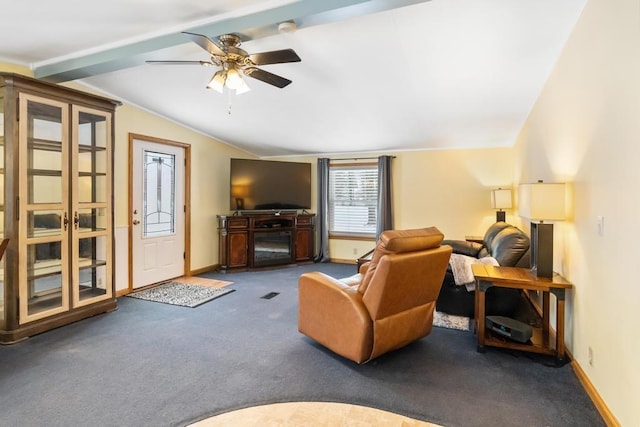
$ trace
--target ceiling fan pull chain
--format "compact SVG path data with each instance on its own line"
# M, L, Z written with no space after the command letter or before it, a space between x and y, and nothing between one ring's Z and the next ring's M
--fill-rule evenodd
M232 89L227 88L228 100L228 107L227 114L230 115L231 115L232 105Z

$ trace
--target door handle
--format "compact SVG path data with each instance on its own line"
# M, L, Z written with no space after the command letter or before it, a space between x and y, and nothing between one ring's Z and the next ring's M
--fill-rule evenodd
M137 225L141 223L140 222L139 220L133 220L133 225Z

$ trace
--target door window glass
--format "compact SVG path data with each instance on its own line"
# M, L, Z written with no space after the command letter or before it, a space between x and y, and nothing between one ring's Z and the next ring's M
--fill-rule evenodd
M143 188L143 237L153 237L174 234L175 228L175 155L159 153L145 150L144 155Z

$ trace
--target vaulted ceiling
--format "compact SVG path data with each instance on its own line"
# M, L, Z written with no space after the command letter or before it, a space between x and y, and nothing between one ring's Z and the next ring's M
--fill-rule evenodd
M269 156L511 146L549 75L587 0L321 0L224 0L205 2L197 0L111 0L107 2L61 0L54 2L11 2L3 7L4 22L0 29L0 61L29 66L37 77L55 82L75 81L264 158ZM238 34L243 41L241 47L250 53L293 48L302 59L299 63L264 65L263 69L294 81L282 90L255 79L245 78L251 90L246 94L220 93L205 88L217 68L188 65L148 65L146 60L210 60L209 55L181 32L203 33L213 39L222 34ZM294 20L297 31L278 32L278 23Z

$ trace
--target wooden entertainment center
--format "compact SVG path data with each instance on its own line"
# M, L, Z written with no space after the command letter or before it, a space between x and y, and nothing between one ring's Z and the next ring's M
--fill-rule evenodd
M315 244L314 233L315 214L301 213L244 213L236 215L217 215L219 238L219 263L221 272L280 266L313 261Z

